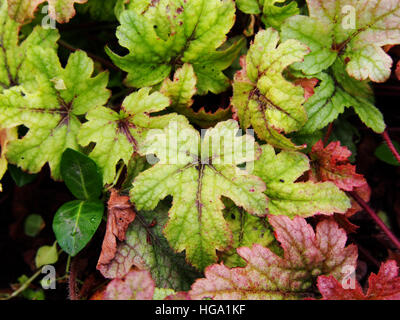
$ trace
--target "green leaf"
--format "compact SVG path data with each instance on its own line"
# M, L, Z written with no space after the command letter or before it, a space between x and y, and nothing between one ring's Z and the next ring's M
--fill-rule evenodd
M0 50L0 91L20 84L24 84L33 80L34 80L34 73L30 64L27 60L27 54L32 47L40 46L44 49L47 48L55 50L57 49L57 43L59 35L57 30L49 29L45 29L39 26L36 26L26 39L20 43L19 38L19 34L21 25L10 18L7 10L8 8L7 1L3 0L0 5L0 41L2 50Z
M171 108L178 113L183 115L193 123L203 128L208 128L216 124L221 121L231 118L232 114L230 108L223 109L221 108L214 113L210 112L206 112L204 108L201 108L197 113L191 108L193 104L193 98L197 91L196 87L197 79L192 65L186 63L179 69L175 72L173 80L165 79L160 90L165 95L171 99Z
M84 201L76 200L64 204L57 212L53 221L53 230L56 236L57 241L61 248L70 255L74 256L82 250L92 238L101 222L104 210L103 202L97 201Z
M399 162L396 159L393 154L390 150L386 143L382 143L375 151L375 156L382 161L395 166L400 166ZM393 144L398 152L400 152L400 145L398 142L394 141L393 140Z
M62 177L67 187L76 198L82 200L94 200L100 197L102 190L102 178L95 162L84 154L71 149L67 149L62 156L60 167Z
M306 172L310 169L309 159L304 154L296 152L284 151L276 155L274 149L270 145L265 145L261 147L263 152L259 160L255 161L254 166L254 174L258 176L265 182L267 187L265 193L269 199L269 213L273 215L285 215L291 217L297 216L308 217L317 214L323 214L330 215L334 213L345 213L351 206L350 201L346 194L337 187L331 182L318 183L310 182L294 182Z
M104 184L113 182L116 172L116 165L121 159L126 166L132 157L138 150L138 143L144 139L149 129L164 128L170 122L175 120L186 121L184 117L172 114L151 117L150 114L164 110L170 103L169 99L165 96L158 92L150 93L151 88L143 88L137 92L133 93L126 98L123 103L119 113L109 108L103 107L96 108L89 112L86 117L89 121L83 125L79 134L79 143L84 146L89 145L92 141L97 144L89 156L95 160L102 172Z
M31 214L25 219L24 226L24 233L28 236L32 237L36 237L45 226L45 223L43 219L40 215L36 214Z
M244 260L237 254L237 249L241 247L250 247L254 244L258 244L270 248L277 249L278 247L274 237L273 232L266 218L253 216L241 209L236 207L231 201L224 201L226 208L224 211L224 216L229 225L233 235L233 243L230 249L222 254L221 258L225 265L229 267L243 267L246 265Z
M301 130L300 134L305 134L312 133L323 128L338 118L338 116L344 112L345 108L350 106L350 104L346 99L347 96L341 88L335 85L334 79L325 73L320 73L320 74L313 76L321 80L320 84L315 90L314 95L310 97L304 105L308 115L308 120Z
M109 265L103 265L100 271L106 278L123 278L130 270L132 266L149 271L157 286L161 288L171 288L178 291L183 290L188 290L195 279L199 276L197 272L185 262L185 258L183 254L175 254L169 245L162 233L164 227L168 219L168 208L165 204L161 203L154 211L142 211L137 214L135 219L128 228L125 241L118 244L116 255ZM150 228L151 223L156 224Z
M30 174L23 171L19 168L13 165L9 165L8 168L10 174L13 180L18 187L22 187L33 182L37 177L39 175L35 174Z
M135 179L131 197L139 210L151 210L155 208L159 201L169 195L173 196L173 204L169 214L169 220L164 229L164 233L171 246L178 252L186 251L187 260L200 270L217 260L216 250L220 251L224 250L231 244L232 235L228 225L223 216L222 210L224 206L221 200L222 196L232 199L236 204L252 214L265 217L267 200L263 194L264 186L261 180L238 168L237 165L255 160L257 153L257 147L252 136L246 135L237 137L238 125L236 121L230 120L218 124L215 128L208 130L201 142L199 133L185 123L172 123L164 131L160 130L149 136L141 149L143 155L155 154L160 160L156 165L142 173Z
M349 0L344 2L340 0L307 0L310 17L295 16L288 19L282 29L282 34L284 38L298 39L310 47L311 52L300 69L309 74L318 73L333 64L338 57L347 63L345 68L349 75L359 80L371 80L377 82L383 82L387 80L391 73L392 60L381 47L400 43L400 22L398 18L400 11L400 3L390 0L371 1L367 0Z
M128 73L126 84L137 88L159 84L170 75L173 70L184 63L190 63L193 67L198 80L197 87L199 95L203 95L210 91L217 94L229 88L229 81L222 71L228 68L238 55L243 44L244 39L223 50L217 50L226 41L226 35L234 24L235 18L235 6L232 0L161 0L154 3L141 13L137 10L125 10L120 16L121 25L117 31L117 36L121 45L131 52L123 58L107 48L107 52L115 64Z
M333 74L341 90L343 98L346 100L346 105L353 107L353 108L360 118L366 125L377 133L382 133L386 127L382 113L375 106L374 95L371 87L367 81L358 81L349 76L345 70L343 61L338 60L332 67Z
M49 265L54 264L58 261L57 242L55 242L53 246L43 246L38 249L35 259L35 263L37 268L39 268L45 265Z
M78 117L93 109L106 103L110 94L106 87L108 79L108 73L101 73L92 79L91 75L94 69L92 60L82 51L72 53L65 68L61 66L56 53L52 50L36 47L28 50L28 58L35 71L35 83L23 88L16 87L6 91L0 97L2 108L0 115L0 126L7 128L23 125L29 129L28 133L21 139L14 141L8 145L7 157L10 163L16 164L24 170L33 173L38 173L45 163L49 163L53 178L57 180L61 178L60 171L60 163L63 152L68 148L79 150L77 138L81 123Z
M305 101L303 88L295 85L284 78L282 72L294 62L301 61L308 52L307 47L295 40L288 40L278 46L279 38L278 32L271 28L259 32L249 50L246 59L242 61L242 70L237 73L234 79L232 105L236 109L242 128L246 129L252 126L260 139L264 140L277 147L285 149L297 149L294 144L282 134L297 131L307 122L307 115L303 105Z
M278 0L236 0L236 4L240 10L248 14L262 14L261 19L265 26L268 27L270 26L279 29L283 22L288 18L299 13L299 10L296 1Z

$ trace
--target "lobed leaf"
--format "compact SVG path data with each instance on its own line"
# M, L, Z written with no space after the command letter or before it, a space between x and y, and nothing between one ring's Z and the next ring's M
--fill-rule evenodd
M297 217L293 220L283 216L270 216L269 220L275 231L277 239L281 244L284 251L283 257L277 255L268 249L256 244L251 248L243 247L237 250L239 254L247 263L246 267L229 269L222 264L212 265L205 270L205 278L197 280L189 293L192 299L199 299L210 298L218 300L261 299L298 299L312 295L312 287L319 275L331 275L340 280L342 276L342 267L347 266L355 267L357 258L357 248L353 244L345 247L346 239L346 232L339 228L337 224L331 220L324 220L318 224L315 233L312 228L304 219Z
M0 115L0 125L5 128L11 128L22 125L30 129L22 139L16 140L9 144L7 156L10 162L18 165L24 170L34 173L39 171L47 161L50 166L53 178L57 180L61 178L60 171L60 163L63 152L68 148L79 150L77 138L81 123L78 117L97 107L106 103L110 94L106 87L108 79L107 73L98 74L95 78L90 77L93 72L93 62L84 52L80 51L71 54L66 67L63 69L54 50L35 47L28 50L28 58L35 71L35 80L30 86L18 87L7 90L0 97L0 101L3 111Z
M309 170L310 166L308 158L302 153L287 151L283 151L276 156L273 146L265 145L262 148L262 155L254 164L254 174L258 176L265 182L267 187L265 193L269 200L268 210L270 214L277 215L286 215L290 217L298 216L307 217L317 214L323 214L330 215L334 213L345 213L350 207L350 201L344 192L343 192L331 182L317 183L311 181L305 182L296 182L296 180Z
M243 69L234 76L232 106L236 109L242 128L246 129L252 126L260 139L264 140L277 147L285 149L296 149L297 147L281 133L288 133L299 130L307 122L307 115L303 105L305 101L303 88L295 85L284 78L282 72L294 62L301 61L308 52L307 47L294 40L288 40L278 46L279 38L278 32L271 28L258 32L246 56L241 62Z
M138 209L151 210L155 208L159 201L171 194L173 198L173 204L169 214L169 220L164 229L164 233L170 244L177 252L186 251L187 260L200 270L204 269L208 265L216 261L216 250L222 251L228 247L232 240L232 235L222 213L224 206L221 200L222 196L232 199L238 206L242 207L250 213L263 217L266 213L267 198L261 193L265 190L263 182L258 178L238 168L237 165L255 160L257 148L253 138L248 135L237 137L238 125L236 121L231 120L220 123L215 127L207 131L201 142L199 133L185 123L172 123L165 130L149 136L141 151L143 155L155 153L160 161L151 168L142 173L135 179L131 195L132 200Z
M224 50L218 50L226 39L226 35L233 26L235 18L235 6L232 0L162 0L152 3L143 11L131 9L123 11L119 17L121 24L117 31L117 36L121 45L131 52L123 58L107 48L107 52L115 64L128 73L126 84L137 88L159 84L171 75L174 69L186 63L192 64L198 80L197 84L198 94L203 95L210 91L214 93L220 93L229 87L229 81L222 71L228 68L238 55L244 43L244 38Z

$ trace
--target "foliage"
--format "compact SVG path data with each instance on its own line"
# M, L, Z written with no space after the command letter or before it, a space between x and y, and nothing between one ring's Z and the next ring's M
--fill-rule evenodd
M370 214L382 229L383 223L368 205L371 192L364 166L360 166L359 142L366 126L384 137L386 144L369 146L379 160L399 166L398 143L390 143L383 115L376 102L373 85L390 79L393 63L390 49L400 43L400 2L391 0L290 0L106 0L0 0L0 171L2 202L12 198L12 210L24 211L25 235L36 246L31 266L67 263L65 278L69 278L71 299L79 285L88 297L96 270L88 270L78 286L76 273L84 259L91 267L93 256L97 259L97 269L109 282L95 294L97 298L124 300L251 299L363 299L399 299L399 278L394 260L384 263L377 275L371 274L366 294L359 283L351 290L344 289L345 270L357 267L357 228L349 218L363 210ZM41 188L48 177L53 180L49 188L61 189L65 197L57 195L50 221L44 212L18 208L18 197L9 197L16 190L31 192ZM42 299L46 293L29 288L36 276L19 278L26 298ZM38 240L51 224L53 240ZM382 230L396 244L390 225ZM347 233L356 233L348 245ZM60 24L48 24L50 17Z

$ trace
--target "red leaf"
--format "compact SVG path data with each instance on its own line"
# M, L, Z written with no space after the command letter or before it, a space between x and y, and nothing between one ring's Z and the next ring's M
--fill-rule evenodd
M306 79L308 78L303 78L295 81L295 84L300 86L303 87L304 91L304 96L306 100L307 101L310 97L314 95L314 89L317 84L318 84L319 80L316 78Z
M387 262L382 264L377 275L372 273L369 278L369 287L367 292L365 295L360 285L356 281L355 288L351 289L346 289L333 277L320 276L318 279L318 287L323 297L323 300L400 300L400 277L398 277L398 268L395 261L390 260Z
M136 215L129 200L129 196L120 196L116 190L112 189L109 201L108 202L108 217L106 231L102 246L102 250L97 265L97 269L101 271L114 259L117 248L117 238L121 241L125 240L125 235L130 223L134 221Z
M310 156L314 163L313 169L311 172L311 180L316 181L331 181L337 185L341 189L347 191L353 191L355 187L360 187L366 184L366 181L362 174L356 174L356 167L350 164L348 159L351 155L351 152L345 147L340 145L339 141L335 142L331 142L325 149L322 140L319 140L313 147Z

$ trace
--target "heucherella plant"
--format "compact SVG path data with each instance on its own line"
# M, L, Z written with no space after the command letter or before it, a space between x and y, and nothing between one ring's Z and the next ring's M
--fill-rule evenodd
M40 281L43 288L68 279L70 299L138 300L243 299L324 299L400 299L400 284L395 247L400 250L396 221L389 205L396 197L396 180L390 183L390 165L400 165L400 145L390 139L383 115L391 126L398 117L379 94L396 88L399 71L392 68L398 57L400 38L400 1L394 0L51 0L0 0L0 172L1 212L11 215L3 220L10 233L26 251L17 253L37 269L33 276L21 275L11 289L0 287L0 299L11 299L21 295L29 300L52 297L52 290L41 290L37 282L43 271L54 270L54 279ZM379 146L372 135L381 133L385 143ZM379 210L378 214L368 205L370 200ZM375 234L374 222L382 231Z

